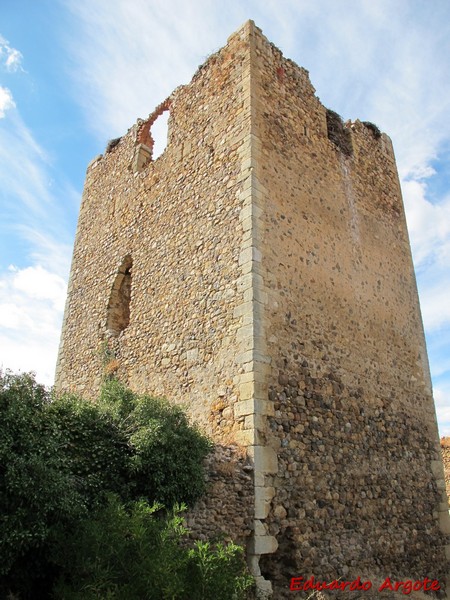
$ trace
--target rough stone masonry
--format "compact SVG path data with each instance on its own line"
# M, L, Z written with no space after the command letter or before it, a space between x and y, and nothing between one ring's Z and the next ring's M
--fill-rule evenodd
M178 88L145 120L141 120L88 166L78 225L56 376L56 389L76 391L89 398L98 390L105 373L113 373L136 390L186 404L190 414L214 439L218 447L209 464L209 493L187 516L194 533L205 537L223 533L246 545L249 563L256 578L260 596L273 594L273 599L303 597L288 590L292 576L331 580L438 579L445 598L450 529L444 479L421 316L395 160L390 139L370 123L343 121L317 99L306 71L287 59L250 20L200 67L189 84ZM153 161L152 123L165 111L170 113L167 149Z

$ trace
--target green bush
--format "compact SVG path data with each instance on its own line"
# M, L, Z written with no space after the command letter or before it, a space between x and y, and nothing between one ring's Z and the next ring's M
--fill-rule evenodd
M91 509L104 501L106 492L116 492L124 497L128 496L130 485L130 463L132 451L127 435L113 416L98 406L74 396L64 396L48 404L45 417L48 429L47 435L58 442L60 456L64 457L65 465L72 478L72 485L82 498L87 508Z
M37 595L41 585L45 587L49 570L45 568L49 540L55 522L76 523L86 514L86 503L73 484L74 478L68 467L67 458L61 447L58 425L49 418L50 396L43 386L37 384L31 375L13 375L8 372L0 375L0 428L2 433L0 439L0 596L5 597L9 587L22 589L25 595L28 587L35 588ZM36 581L32 582L33 577L28 574L34 574Z
M161 509L162 503L169 507L181 502L192 505L204 490L203 460L211 448L210 442L195 428L191 426L181 408L147 396L136 395L115 380L107 381L99 398L94 404L70 395L56 399L29 374L0 373L0 527L0 598L14 593L22 600L51 598L54 584L58 581L58 598L186 599L241 598L247 582L240 549L234 545L213 547L199 544L189 551L181 541L186 533L178 510L168 516Z
M189 600L240 600L248 597L248 592L253 588L254 580L249 574L245 565L243 548L233 543L225 544L220 542L214 545L209 542L203 542L197 541L193 549L189 550L189 574L188 578Z
M180 501L190 506L205 492L203 460L211 448L209 441L190 425L185 414L179 406L173 406L159 400L143 396L137 399L134 409L130 414L130 434L129 441L133 451L131 459L132 477L136 485L135 494L144 496L150 500L160 502L168 506Z
M98 599L123 600L235 600L244 599L253 579L247 575L242 549L234 544L213 546L208 543L197 543L193 549L189 549L182 542L187 533L180 513L185 507L175 507L169 515L164 515L160 505L151 506L145 501L135 502L126 508L116 497L111 496L107 506L99 511L94 518L84 522L79 531L66 540L64 547L57 550L62 572L55 590L55 597L66 600L94 600Z
M114 421L127 438L129 462L128 480L132 486L130 492L132 498L144 497L152 503L157 502L171 507L174 503L184 503L190 506L205 492L203 460L212 448L210 441L194 426L190 424L182 408L177 405L171 405L167 401L133 393L115 379L105 382L100 397L100 406Z
M133 502L127 510L117 497L110 495L108 503L91 518L83 522L77 532L66 538L65 543L56 549L55 559L63 567L56 589L56 597L69 600L91 600L103 598L144 599L160 600L179 597L178 591L183 592L183 577L186 567L186 556L179 543L185 530L177 510L167 518L162 518L159 505L150 506L145 500Z

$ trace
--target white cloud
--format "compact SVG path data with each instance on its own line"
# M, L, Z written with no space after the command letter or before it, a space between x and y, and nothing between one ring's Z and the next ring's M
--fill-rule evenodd
M403 182L403 190L405 206L407 213L408 227L411 240L414 258L417 270L427 266L432 261L447 268L450 249L450 195L440 199L439 203L433 203L427 199L427 185L425 181L409 180Z
M8 126L0 127L0 175L3 193L11 198L19 199L23 206L35 213L43 214L44 207L51 203L50 178L48 173L49 163L44 151L37 143L16 110L8 121Z
M446 325L450 325L450 304L447 300L450 296L450 196L443 197L439 203L433 203L427 199L427 183L423 181L408 180L403 182L404 201L407 214L408 225L420 294L422 313L425 329L430 332L440 329Z
M425 330L429 332L440 330L446 325L450 324L450 308L449 304L450 292L450 277L448 273L445 279L441 281L434 281L432 287L421 287L421 306L422 314Z
M49 301L55 310L62 311L64 307L66 292L66 283L64 279L59 276L44 269L41 265L29 267L17 271L14 276L13 281L13 287L18 291L30 298Z
M45 269L39 265L22 268L11 267L0 274L0 368L9 368L15 371L35 371L40 382L51 385L53 380L66 292L66 283L60 276Z
M0 368L36 372L39 381L48 384L53 382L55 364L66 292L66 280L68 275L73 233L73 224L79 200L77 192L60 177L55 185L53 167L47 153L36 141L32 133L23 121L18 111L14 110L9 118L0 122L0 241ZM6 268L10 259L20 266Z
M54 228L49 231L35 224L34 226L28 226L24 224L17 224L17 230L21 235L30 245L29 255L31 259L45 268L65 279L67 278L70 268L70 263L73 247L72 239L68 232L61 231L59 236ZM61 226L61 221L58 221L54 224L56 227ZM76 193L77 207L79 202L79 195Z
M65 3L73 14L73 36L70 41L75 68L71 73L76 81L75 93L84 107L88 121L93 131L103 140L123 134L139 117L145 117L178 86L190 80L198 65L204 62L207 55L225 43L227 36L247 18L238 3L230 3L225 12L208 0L199 0L195 2L154 0L150 3L145 0L117 0L113 2L98 0L94 3L89 0L66 0Z
M445 388L435 387L434 394L435 403L440 436L450 437L450 404L448 400L450 396L450 385L447 385Z
M20 51L10 46L8 41L0 35L0 63L5 67L7 71L11 72L15 72L21 68L21 64L23 57Z
M53 180L52 166L47 155L22 120L17 110L0 128L0 173L2 205L0 205L0 260L2 248L6 243L5 238L14 234L28 249L28 258L63 277L68 275L72 244L73 224L79 204L79 193L61 177L56 185Z
M22 57L22 55L18 50L14 49L10 49L10 51L5 63L7 70L11 71L15 71L19 69L21 63Z
M0 119L5 117L6 111L10 109L15 107L15 102L14 102L12 94L8 88L0 86Z

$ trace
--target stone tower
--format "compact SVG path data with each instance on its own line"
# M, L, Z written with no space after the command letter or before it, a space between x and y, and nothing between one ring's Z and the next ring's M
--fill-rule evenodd
M448 510L424 336L396 165L390 139L370 123L345 123L318 101L306 71L288 59L250 21L230 37L226 46L202 64L188 85L180 87L144 121L140 121L88 166L77 232L56 377L57 390L74 390L88 397L99 388L105 368L134 388L186 404L191 415L217 442L217 452L210 466L210 494L189 515L192 528L211 535L222 530L247 546L249 562L261 591L279 598L289 597L289 578L313 576L322 581L362 579L376 584L390 575L393 581L437 579L445 595ZM170 112L167 150L156 160L152 160L152 123L165 110Z

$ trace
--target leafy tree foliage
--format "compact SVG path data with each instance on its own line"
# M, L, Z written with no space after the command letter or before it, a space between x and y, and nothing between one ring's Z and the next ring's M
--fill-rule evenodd
M101 396L101 404L108 412L113 414L120 427L126 434L130 450L129 479L133 484L133 497L144 497L151 502L158 502L168 506L181 502L191 505L205 492L202 462L212 447L208 439L189 423L185 413L180 406L170 404L163 400L145 396L136 395L115 379L105 383Z
M67 459L61 451L61 440L53 433L55 428L46 416L51 399L44 387L37 384L31 375L16 376L8 373L0 377L0 470L0 594L5 592L5 587L27 586L31 579L23 577L27 572L42 573L32 585L37 589L46 585L45 579L49 572L41 567L45 562L45 548L55 521L75 522L86 514L86 503L74 484L74 478L67 464Z
M212 445L196 428L191 426L181 408L157 399L135 394L114 380L107 381L97 402L87 402L72 395L55 399L29 375L0 374L0 597L7 597L11 591L21 599L60 598L125 598L130 599L163 598L238 598L247 584L239 549L235 546L213 548L199 545L189 551L180 539L186 534L178 509L169 518L161 508L183 502L191 506L204 490L202 462ZM213 579L226 575L221 587L229 595L223 596L214 591ZM56 580L59 586L52 592Z
M104 501L105 493L112 491L126 496L130 485L130 461L132 452L126 432L108 411L100 409L97 404L91 403L74 396L67 396L53 400L46 406L45 417L46 435L58 443L59 455L64 458L66 467L71 476L72 485L83 499L87 508L91 509Z
M61 553L55 559L63 566L56 589L57 597L69 600L92 600L102 598L129 598L162 600L166 597L172 599L183 589L183 574L187 568L186 553L179 544L184 532L181 518L176 511L166 519L159 514L161 506L156 504L151 506L144 500L134 502L128 510L116 496L110 496L107 505L101 509L91 519L84 521L77 532L68 537Z
M244 600L254 589L254 579L249 575L245 565L243 548L233 543L225 544L220 542L214 545L209 542L203 542L197 541L193 549L189 550L189 575L187 587L189 591L189 597L193 600Z
M187 533L181 515L182 507L175 507L167 518L161 518L161 505L150 506L146 501L135 502L128 508L112 495L106 507L98 512L95 518L85 522L76 534L67 539L63 552L59 556L63 569L56 588L56 597L68 600L92 600L107 598L111 600L238 600L246 597L246 593L252 585L252 578L247 575L242 548L233 544L212 546L208 543L197 542L194 548L189 549L182 542Z

